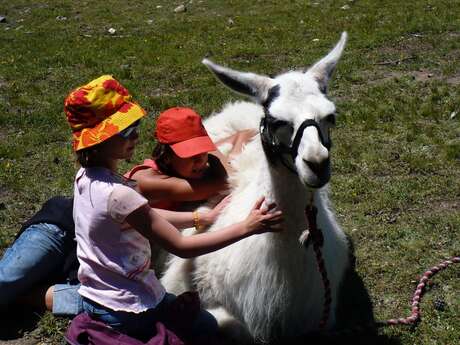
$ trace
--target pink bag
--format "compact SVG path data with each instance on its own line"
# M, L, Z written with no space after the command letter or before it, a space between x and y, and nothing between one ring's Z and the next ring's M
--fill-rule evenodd
M184 345L184 342L175 334L170 330L166 328L164 324L160 322L156 322L156 326L157 334L145 343L137 339L131 337L113 329L104 323L93 319L87 313L83 313L76 316L72 321L64 337L67 342L72 345Z

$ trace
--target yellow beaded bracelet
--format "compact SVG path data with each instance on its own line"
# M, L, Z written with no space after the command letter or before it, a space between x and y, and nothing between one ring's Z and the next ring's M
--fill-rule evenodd
M193 214L193 216L194 226L197 231L200 231L201 227L199 218L199 214L198 211L194 211Z

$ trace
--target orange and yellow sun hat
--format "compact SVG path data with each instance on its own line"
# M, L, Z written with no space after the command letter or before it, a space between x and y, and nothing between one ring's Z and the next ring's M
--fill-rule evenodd
M134 101L128 91L116 80L110 75L104 75L85 85L78 87L69 94L65 100L64 105L64 110L68 121L72 130L73 138L73 149L76 151L82 150L98 144L117 134L141 118L146 115L146 111Z

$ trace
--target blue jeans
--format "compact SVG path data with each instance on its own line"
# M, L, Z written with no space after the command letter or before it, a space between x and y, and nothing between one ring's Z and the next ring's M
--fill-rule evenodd
M119 311L115 311L98 304L86 298L83 298L83 307L84 311L94 318L104 322L113 328L127 335L144 340L150 339L154 334L156 321L163 322L167 327L174 330L174 326L170 325L165 315L170 305L176 298L175 294L166 293L166 295L157 307L138 314L130 312ZM201 309L190 328L189 335L193 337L212 336L216 334L218 330L218 325L216 320L210 313L205 310Z
M0 262L0 306L12 303L18 298L38 288L40 284L52 284L57 272L61 272L70 251L74 249L69 244L65 231L55 225L46 223L40 223L29 226L13 243L6 251ZM82 300L77 291L79 285L59 284L54 287L53 302L53 313L60 315L76 315L82 311Z

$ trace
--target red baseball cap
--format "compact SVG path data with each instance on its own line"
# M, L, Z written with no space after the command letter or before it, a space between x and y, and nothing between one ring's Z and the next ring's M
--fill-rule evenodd
M182 158L186 158L203 153L218 150L208 135L202 123L201 117L192 109L183 107L175 107L166 110L160 114L157 120L156 129L154 134L158 142L169 145L177 156Z

